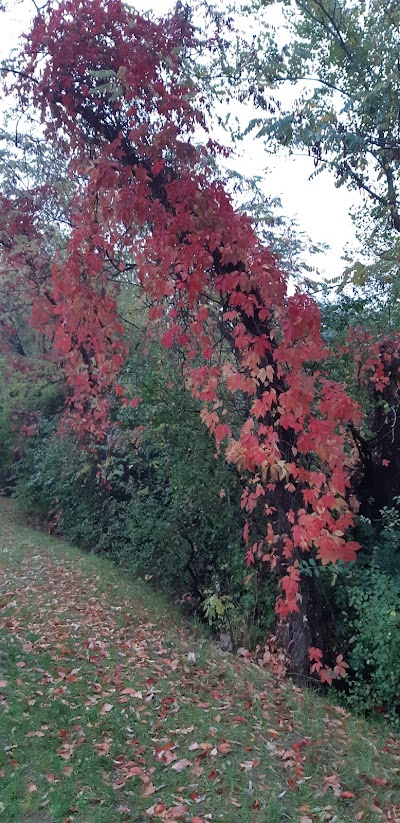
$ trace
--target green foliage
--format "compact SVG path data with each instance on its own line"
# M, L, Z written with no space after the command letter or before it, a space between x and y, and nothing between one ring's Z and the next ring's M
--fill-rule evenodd
M57 433L58 417L52 417L46 407L37 419L36 434L27 438L23 455L14 468L17 494L24 509L77 544L93 551L106 553L135 575L148 576L160 587L180 598L204 615L203 603L212 593L229 603L229 625L236 645L251 645L264 636L274 619L276 582L264 563L247 577L242 536L244 521L240 503L242 489L239 476L230 466L216 458L214 445L200 419L197 404L186 391L175 359L153 344L145 356L139 347L133 355L124 375L126 387L143 398L138 408L120 407L105 443L92 449L81 447L71 435ZM226 624L226 617L213 621L215 629L220 631Z
M398 509L385 507L381 512L382 524L378 540L373 547L373 564L377 566L382 572L400 580L400 513ZM398 497L395 502L399 503Z
M355 329L361 329L365 332L371 332L375 337L387 331L388 316L384 305L377 299L371 299L369 294L361 293L351 296L341 293L334 299L325 300L321 306L322 312L322 329L323 335L332 353L327 362L327 373L342 385L345 385L347 390L367 413L372 411L369 395L369 387L360 379L359 370L356 366L353 349L348 345L349 332Z
M164 586L200 604L214 598L228 606L224 613L214 610L212 623L219 630L229 624L235 643L253 644L273 622L276 583L265 565L247 579L242 536L244 520L240 506L242 487L237 472L216 457L214 445L200 420L198 406L185 389L177 360L154 344L147 352L145 360L139 349L131 363L130 381L137 381L133 388L143 399L133 416L141 426L135 457L136 491L129 504L131 544L135 546L134 554L127 547L121 561L140 574L151 575L158 586Z
M362 540L364 548L359 564L350 569L345 567L341 569L340 582L333 590L333 603L338 610L338 628L341 648L348 647L344 657L350 665L347 681L346 701L357 710L365 712L385 712L399 723L400 697L400 672L398 664L400 652L400 514L396 509L387 509L382 512L383 526L378 534L366 517L360 520L358 537Z
M348 702L353 706L362 711L382 710L391 714L400 708L400 673L398 663L400 656L400 578L393 578L373 566L363 571L353 572L348 588L349 627L353 632L352 641L347 658L350 666Z
M103 482L99 473L98 459L79 447L72 438L56 436L54 429L54 423L42 420L36 437L31 439L22 459L16 466L16 491L23 508L53 529L66 535L77 544L98 552L111 552L115 543L120 546L127 541L126 505L117 482L111 487Z
M400 33L399 6L359 0L350 3L327 0L283 0L279 3L282 23L277 36L276 28L271 24L270 0L254 0L241 8L256 21L257 32L248 43L237 49L228 73L231 86L235 81L241 98L251 94L260 114L247 127L267 144L269 151L307 152L314 160L316 174L325 169L334 173L337 187L344 185L364 195L364 205L360 197L360 209L353 216L365 249L361 260L349 259L344 281L362 286L371 281L384 288L386 300L391 292L398 300L398 235L400 228L399 176L400 172L398 105L399 91L398 57ZM293 93L285 94L291 86Z
M36 372L35 363L26 363L25 368L20 371L7 367L5 359L0 356L0 493L7 494L11 492L14 482L14 466L21 456L26 441L27 431L36 432L39 418L53 419L64 406L65 392L63 382L59 380L51 364L41 364L40 374Z

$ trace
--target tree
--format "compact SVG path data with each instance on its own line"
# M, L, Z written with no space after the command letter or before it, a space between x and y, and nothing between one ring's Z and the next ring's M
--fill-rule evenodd
M347 329L351 340L339 340L344 356L354 364L356 380L350 379L357 398L366 404L367 415L361 431L351 426L363 470L353 477L363 503L363 513L378 517L383 506L392 506L398 495L397 461L400 433L398 414L400 398L397 383L399 309L399 178L400 168L398 102L400 77L398 58L400 19L398 5L357 2L345 3L328 0L295 0L281 4L285 20L284 32L277 40L276 32L267 26L271 4L262 0L252 5L250 13L257 16L259 33L248 48L240 53L233 82L252 88L253 99L261 114L248 125L273 150L304 151L314 158L315 174L327 168L334 173L337 185L360 191L360 207L354 215L359 238L363 246L361 259L348 258L348 266L339 285L339 292L350 282L364 301L362 330ZM294 104L286 105L279 100L281 87L292 85L299 95Z
M356 220L364 241L369 240L364 260L350 266L346 277L352 275L358 284L364 283L367 275L374 275L381 284L398 274L398 235L400 228L399 176L400 168L398 102L400 87L399 63L400 13L397 3L381 4L375 0L368 3L358 0L346 3L335 0L292 0L281 4L286 26L279 39L268 24L271 5L267 0L256 0L249 12L258 18L258 33L247 52L243 51L236 69L236 77L242 72L247 87L251 83L255 103L263 112L250 124L270 147L283 147L289 151L304 151L313 157L317 173L326 167L333 172L338 186L345 185L364 194ZM298 93L295 104L287 106L279 100L279 90L290 83Z
M201 416L220 451L246 481L241 504L248 517L244 530L248 562L259 556L279 570L281 579L277 611L288 627L288 644L296 671L308 671L308 647L318 641L312 585L302 580L298 562L305 553L324 563L354 560L358 546L345 536L354 519L347 500L350 463L347 426L360 418L355 402L323 372L328 350L321 336L320 311L312 298L299 292L288 298L286 280L269 250L259 241L248 218L236 212L206 158L218 150L212 141L196 147L200 128L206 131L205 118L186 73L185 55L196 47L195 32L183 8L155 23L124 7L119 0L64 0L37 15L17 65L18 81L12 88L22 104L39 107L49 141L68 158L70 173L77 173L85 182L77 191L72 210L72 227L65 254L56 256L50 271L54 324L54 353L61 359L69 384L68 421L82 437L105 438L115 397L137 406L140 398L128 398L118 381L127 346L117 304L123 273L128 269L152 305L149 314L154 329L159 328L163 345L185 350L187 387L203 404ZM264 535L254 540L250 518L255 510L264 516ZM246 422L231 413L226 395L238 398ZM36 312L33 323L43 322Z

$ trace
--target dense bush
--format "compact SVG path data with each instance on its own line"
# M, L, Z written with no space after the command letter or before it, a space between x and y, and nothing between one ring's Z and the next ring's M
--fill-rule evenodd
M53 530L64 534L73 542L92 550L111 553L114 545L120 545L123 540L127 540L127 525L124 517L126 502L116 482L113 488L103 482L99 473L98 457L79 447L73 438L61 437L55 433L54 422L41 420L36 436L31 437L22 458L15 467L16 493L23 508Z
M360 710L392 712L400 709L400 634L399 630L400 612L400 578L395 579L373 566L363 572L353 573L354 577L348 592L348 600L351 613L351 626L354 631L353 640L348 658L351 668L351 679L348 700Z
M105 552L135 574L150 576L155 584L187 602L209 619L216 631L230 630L234 644L250 645L263 637L273 622L276 582L265 564L247 573L242 536L244 521L240 504L242 489L238 474L214 454L215 447L200 419L197 405L185 390L182 380L169 355L162 356L154 345L145 362L139 351L124 378L143 399L137 411L127 407L119 409L106 441L90 449L80 447L73 437L57 433L58 418L40 414L33 436L27 438L22 457L15 466L16 492L24 508L78 545L97 552ZM209 607L210 601L219 604L212 615Z
M359 535L363 548L358 563L349 568L342 567L331 603L337 609L338 641L350 666L347 680L346 701L353 707L360 711L387 713L398 722L400 718L400 572L399 559L400 537L400 513L395 509L387 509L382 512L382 520L378 530L365 518L361 518L359 524Z
M21 371L7 367L6 361L0 356L0 494L11 494L15 480L15 466L24 451L30 435L38 431L39 422L54 421L64 406L65 398L65 387L51 364L44 364L39 375L35 369L35 363L26 363Z

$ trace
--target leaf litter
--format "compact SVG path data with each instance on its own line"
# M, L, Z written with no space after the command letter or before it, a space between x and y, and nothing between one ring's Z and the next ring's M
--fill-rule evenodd
M79 552L65 544L20 526L5 501L0 508L0 692L0 711L3 732L0 747L0 821L20 823L45 809L57 823L163 820L196 823L284 820L340 823L355 820L400 822L400 764L399 739L386 727L375 728L310 692L303 691L278 674L257 668L245 654L236 659L219 651L203 638L195 639L176 613L142 583L132 583L108 562Z

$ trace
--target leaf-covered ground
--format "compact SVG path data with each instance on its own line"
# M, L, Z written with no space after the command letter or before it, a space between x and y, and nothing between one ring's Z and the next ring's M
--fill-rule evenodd
M144 584L132 582L108 561L81 552L20 524L11 504L2 500L0 510L0 823L99 823L157 821L260 823L328 821L400 821L400 742L385 726L377 729L314 695L222 652L182 623L182 619Z

